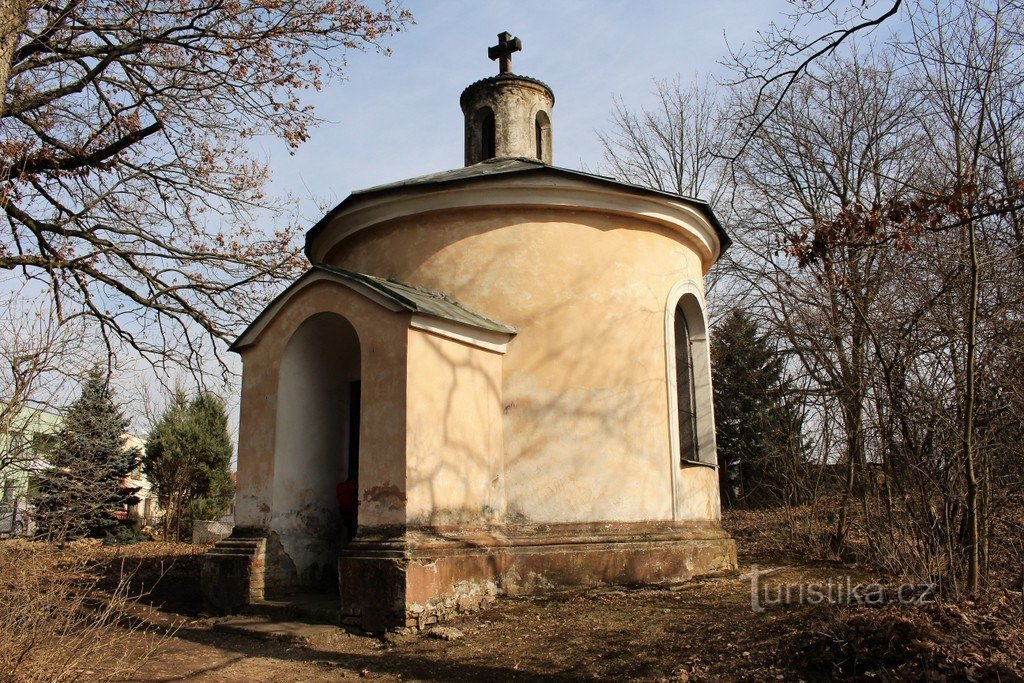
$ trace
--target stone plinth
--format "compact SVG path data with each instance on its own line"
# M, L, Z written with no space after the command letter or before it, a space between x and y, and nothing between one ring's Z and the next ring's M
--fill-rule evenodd
M354 540L339 557L339 580L343 622L374 632L403 627L423 627L462 613L477 611L491 602L497 594L516 594L555 588L603 585L629 585L673 583L710 572L733 569L737 566L735 542L714 522L565 524L486 531L422 529L389 536L385 533Z
M231 613L264 598L264 575L266 548L266 539L258 537L244 538L229 538L220 541L204 555L201 573L201 585L204 601L213 610L220 613Z

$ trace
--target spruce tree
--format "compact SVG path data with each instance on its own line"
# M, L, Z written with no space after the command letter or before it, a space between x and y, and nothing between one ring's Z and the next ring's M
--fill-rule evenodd
M64 539L85 536L101 537L113 534L125 522L127 506L136 503L136 489L125 486L125 478L139 465L138 449L126 449L124 438L130 423L115 402L108 375L96 365L84 381L81 394L66 411L56 444L49 458L49 467L43 475L37 500L37 514L42 532L52 539Z
M234 486L231 478L230 463L233 452L233 447L228 429L228 417L223 401L211 394L204 393L195 398L188 406L194 428L196 447L201 456L198 460L195 479L195 496L190 502L187 514L192 519L214 519L230 509L234 494Z
M227 426L227 416L223 401L211 394L201 394L191 401L179 389L172 397L169 407L149 435L143 462L145 472L157 491L158 499L165 512L164 534L180 538L182 525L194 519L215 518L230 508L234 492L230 471L230 464L233 448Z
M793 400L784 371L784 361L767 334L760 333L756 323L748 313L738 308L730 313L715 332L711 348L717 448L722 501L724 506L759 506L798 501L804 469L803 457L802 416Z

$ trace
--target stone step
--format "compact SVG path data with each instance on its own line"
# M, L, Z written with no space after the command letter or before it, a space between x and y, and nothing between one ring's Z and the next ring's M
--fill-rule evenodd
M216 546L208 550L206 554L215 555L253 556L259 553L256 549L234 548L229 547L227 548L220 548Z
M223 539L215 544L211 549L207 551L207 555L224 556L228 555L239 556L254 556L260 553L262 549L262 539Z
M232 549L247 550L255 552L259 549L262 543L262 539L231 539L229 538L218 541L213 548L226 549Z
M341 624L341 617L340 598L336 595L314 594L300 594L292 596L277 598L272 598L255 601L246 607L245 611L250 614L264 615L276 620L301 620L307 622L337 626Z
M307 644L313 639L319 636L336 636L340 633L345 634L337 626L304 621L275 619L260 615L239 615L220 619L213 623L213 630L222 632L248 636L265 640L271 640L299 644Z
M251 538L227 538L217 542L204 556L201 574L201 582L204 601L213 612L232 613L253 601L264 598L265 575L264 571L266 539Z

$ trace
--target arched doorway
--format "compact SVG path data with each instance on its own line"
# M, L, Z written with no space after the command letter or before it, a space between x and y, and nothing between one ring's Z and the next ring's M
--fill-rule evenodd
M347 538L354 534L355 515L346 519L338 502L346 483L354 498L358 464L360 346L356 331L346 319L332 312L313 315L301 324L288 342L281 359L277 398L277 428L275 454L272 531L276 533L285 557L268 559L282 575L280 583L309 589L337 587L337 553Z

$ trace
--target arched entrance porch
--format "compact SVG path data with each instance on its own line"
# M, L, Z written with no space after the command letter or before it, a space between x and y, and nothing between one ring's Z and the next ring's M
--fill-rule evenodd
M274 461L273 512L270 529L277 537L284 555L280 558L268 557L269 570L279 575L269 582L267 587L337 590L336 564L338 551L355 530L355 480L358 475L358 448L360 392L360 345L356 331L344 317L334 313L319 313L308 318L296 330L288 342L281 359L277 397L277 431ZM344 512L338 500L346 494L349 499Z

